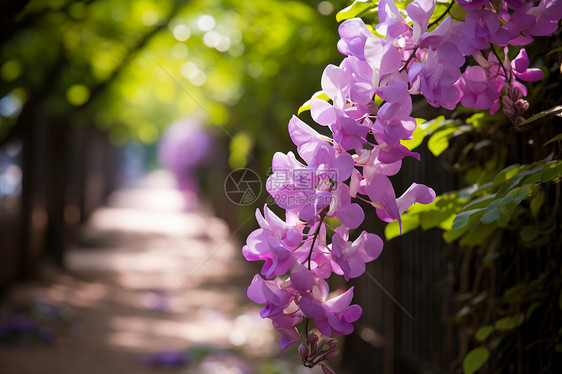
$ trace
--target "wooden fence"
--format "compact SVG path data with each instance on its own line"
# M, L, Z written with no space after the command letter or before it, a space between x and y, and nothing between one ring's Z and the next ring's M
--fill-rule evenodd
M17 279L27 279L32 276L40 259L47 257L59 265L63 263L63 256L74 227L83 222L117 184L119 175L120 152L108 142L106 134L92 127L79 129L60 123L34 123L20 136L0 145L0 180L5 184L0 186L0 288L7 286L10 281Z
M368 273L355 280L355 301L363 307L363 315L357 324L355 332L345 339L342 364L349 373L417 374L422 373L449 373L447 363L455 357L456 348L448 339L452 336L451 305L452 292L448 279L451 261L439 231L414 231L386 242L383 252L377 260L367 266ZM455 185L454 180L431 154L418 149L422 154L422 161L405 160L401 172L392 178L397 194L407 189L412 182L423 183L435 189L438 194L453 189ZM375 228L375 232L383 237L384 225L372 214L366 214L365 227ZM366 212L373 208L364 206Z

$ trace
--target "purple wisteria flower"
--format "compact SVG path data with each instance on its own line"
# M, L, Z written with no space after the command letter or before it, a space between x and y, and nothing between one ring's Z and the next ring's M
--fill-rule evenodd
M461 93L460 101L463 106L476 109L489 109L492 114L500 108L499 99L503 85L503 81L501 78L491 79L487 75L485 69L480 66L468 66L456 84Z
M339 226L336 230L332 238L332 262L336 264L335 271L338 274L342 274L347 282L351 278L355 278L361 275L365 272L365 264L374 260L379 256L383 248L383 243L381 238L374 234L363 231L357 239L352 242L348 241L349 237L349 229L344 226Z
M422 34L426 32L429 24L429 21L433 13L435 8L435 4L434 0L419 0L411 2L406 9L409 17L413 20L413 42L418 43L420 38Z
M261 316L272 320L272 324L281 334L281 347L288 347L303 335L307 338L298 350L306 367L312 367L338 353L333 339L328 339L326 350L318 349L319 334L330 338L334 334L349 334L362 312L360 305L352 305L353 287L333 298L326 280L333 274L341 275L346 280L360 276L365 271L367 263L379 257L383 247L381 237L363 230L353 241L349 237L350 230L359 228L367 212L354 199L370 204L383 222L401 221L401 215L415 203L428 204L435 200L435 192L425 185L413 183L398 199L389 177L399 172L404 157L421 158L401 143L412 138L418 124L412 115L413 95L421 95L431 106L454 109L458 103L466 107L496 112L500 107L516 126L524 120L523 114L529 105L524 99L528 90L522 82L542 79L544 75L540 69L532 68L526 50L521 48L516 58L509 60L511 46L529 44L534 36L549 35L555 31L562 16L562 0L542 0L538 3L513 0L491 2L487 0L456 0L467 12L464 20L453 19L445 14L435 15L435 0L412 0L403 11L391 0L379 0L378 5L379 21L373 33L359 17L344 21L340 26L338 48L345 57L340 65L328 65L322 74L321 85L329 100L313 99L310 104L311 118L323 128L322 134L295 116L289 121L288 130L298 154L276 152L272 161L272 173L267 182L267 189L279 207L285 210L285 220L277 217L266 205L263 216L258 210L256 217L260 227L249 235L242 252L249 261L264 261L260 275L255 276L248 290L248 297L262 305ZM312 320L317 331L299 333L297 325L304 320L307 328ZM322 366L325 373L333 373L327 366Z
M458 47L459 51L466 55L470 55L480 50L486 49L490 47L490 43L501 45L506 45L511 38L507 29L501 26L500 18L497 14L487 9L478 9L472 11L467 14L463 29L464 36L459 40Z
M462 8L468 11L472 11L478 8L480 8L491 3L490 2L489 0L455 0Z
M380 0L378 5L379 22L376 27L376 30L379 34L386 35L384 40L399 48L413 48L413 34L411 26L406 21L396 6L393 0Z
M441 106L447 109L454 109L460 98L460 94L458 87L454 86L461 74L460 69L453 64L447 62L443 63L437 59L436 53L430 50L426 56L426 63L414 63L409 70L408 76L414 91L417 87L427 100L429 104L435 107Z
M248 236L247 243L242 249L242 253L248 261L265 261L261 272L268 278L285 274L292 265L294 261L292 253L300 244L302 240L302 233L296 224L298 219L290 212L287 213L287 222L285 222L278 217L265 206L264 209L264 216L262 216L260 211L256 209L256 218L261 228L254 231Z
M515 59L511 61L511 67L513 72L516 76L518 78L525 81L536 81L544 79L544 74L541 69L535 68L529 68L529 59L526 51L523 47Z
M344 293L326 301L327 293L325 288L322 289L318 288L318 292L302 298L299 304L305 316L314 320L316 328L325 336L330 336L334 333L341 335L346 335L351 333L354 329L352 323L359 319L362 313L362 309L358 304L350 305L353 295L353 287L352 287Z
M338 31L341 38L337 44L338 49L343 55L354 56L364 61L364 48L366 40L373 37L373 36L360 18L356 18L346 20L339 26Z

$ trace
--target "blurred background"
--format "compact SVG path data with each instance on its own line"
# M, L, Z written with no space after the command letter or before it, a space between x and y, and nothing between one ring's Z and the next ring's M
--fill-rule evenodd
M301 366L296 346L280 351L277 334L246 296L246 289L261 264L246 263L240 250L248 233L256 228L254 212L266 202L265 182L274 152L294 150L286 129L290 118L320 87L321 72L328 63L340 64L336 13L352 1L218 0L16 0L0 2L0 374L196 373L249 374L320 373ZM339 373L461 373L464 354L472 347L477 329L502 309L501 295L512 286L508 277L524 283L539 273L539 279L553 279L550 293L540 296L549 302L537 307L535 291L527 292L534 319L524 330L537 338L526 345L519 329L503 343L507 349L487 369L520 372L512 357L525 357L529 369L541 364L549 373L558 360L544 334L559 335L559 264L560 178L545 199L546 214L558 224L548 228L548 243L522 251L518 225L478 248L443 242L441 230L416 231L387 242L380 258L368 265L368 275L350 281L363 312L353 334L339 339L341 356L329 363ZM555 122L524 133L514 131L503 116L459 111L446 116L488 118L491 131L459 136L438 160L424 147L417 148L423 161L404 160L402 171L392 179L398 193L414 182L430 185L439 194L467 186L463 171L475 179L497 174L492 155L500 153L512 163L533 163L551 151L541 145L558 133ZM559 104L561 39L559 31L532 50L551 72L543 84L532 87L532 114ZM385 226L367 210L364 228L383 237ZM416 116L435 118L440 112L417 101ZM243 180L252 193L240 195L236 182ZM331 289L350 287L340 279L333 279ZM251 170L253 174L230 174L241 167ZM458 209L445 199L440 210ZM471 157L481 146L487 152ZM559 144L550 144L559 156ZM299 116L310 121L307 111Z
M259 307L248 301L244 293L256 269L244 262L239 250L246 234L255 228L254 209L266 202L264 192L245 207L231 202L223 189L230 170L247 167L266 177L274 151L291 149L286 127L291 115L320 87L320 76L327 63L338 63L336 11L347 5L346 1L218 0L91 0L87 1L25 0L0 3L0 258L0 373L131 373L163 369L199 373L301 373L296 350L279 359L278 337L258 315Z

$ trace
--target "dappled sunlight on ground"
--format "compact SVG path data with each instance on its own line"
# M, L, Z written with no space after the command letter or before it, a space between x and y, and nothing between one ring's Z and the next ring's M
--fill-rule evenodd
M42 282L30 283L14 287L4 300L0 323L12 305L34 305L41 300L53 310L65 312L61 323L52 320L45 325L51 334L51 339L30 339L31 333L0 346L0 372L4 374L122 374L151 372L158 373L166 367L166 373L301 373L297 362L274 358L279 352L277 335L272 329L270 322L259 318L259 308L248 300L245 293L253 272L241 258L240 245L231 238L226 224L202 209L185 211L181 194L172 188L173 183L168 173L158 172L152 174L137 187L118 191L112 195L107 206L96 211L86 226L81 229L75 245L66 256L68 270L63 272L50 268L45 269ZM291 350L291 358L298 360L296 348ZM30 315L37 315L32 306Z

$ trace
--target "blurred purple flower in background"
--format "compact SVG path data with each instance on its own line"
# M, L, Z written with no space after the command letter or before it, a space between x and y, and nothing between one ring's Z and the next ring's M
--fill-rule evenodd
M196 119L183 119L171 125L164 133L159 144L159 152L158 154L160 162L164 167L172 172L176 180L178 189L183 192L186 200L187 208L193 207L197 199L197 195L199 190L199 185L196 174L198 169L208 163L213 141L211 135L204 128L201 121Z

